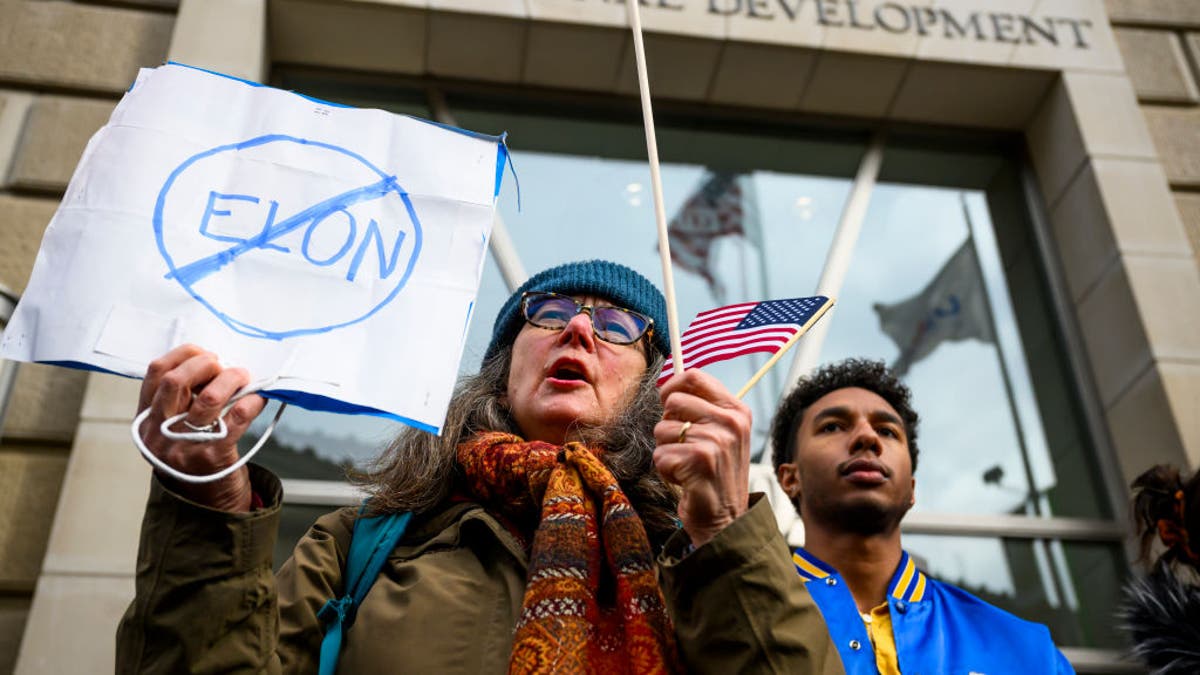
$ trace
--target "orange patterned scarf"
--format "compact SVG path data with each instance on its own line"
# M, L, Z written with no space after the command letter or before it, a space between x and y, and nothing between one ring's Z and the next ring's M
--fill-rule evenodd
M509 673L671 673L680 671L673 630L658 583L654 558L644 526L614 477L592 451L578 442L560 446L538 441L529 442L508 433L488 432L458 446L458 456L471 496L518 524L536 524L522 609L515 633Z

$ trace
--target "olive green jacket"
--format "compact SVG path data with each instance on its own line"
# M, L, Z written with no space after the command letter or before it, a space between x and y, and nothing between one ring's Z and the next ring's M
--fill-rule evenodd
M251 513L235 514L211 510L178 497L154 480L141 534L135 596L118 629L116 673L316 673L322 632L317 613L325 602L343 592L341 579L352 531L355 508L341 509L318 519L277 574L272 575L272 555L280 513L281 489L276 477L254 466L251 481L267 506ZM345 636L338 672L505 673L525 585L527 555L513 536L478 504L462 503L414 520L388 561ZM660 559L661 580L685 662L692 672L842 673L841 664L818 610L797 575L766 500L760 498L748 512L709 543L683 556L689 542L681 532L669 541Z

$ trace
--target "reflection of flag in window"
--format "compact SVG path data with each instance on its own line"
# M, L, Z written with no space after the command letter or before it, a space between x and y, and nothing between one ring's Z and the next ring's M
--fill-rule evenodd
M987 300L972 240L968 238L946 263L930 283L917 295L893 305L875 304L874 309L879 316L881 329L899 346L900 354L892 366L898 375L904 375L911 366L929 354L943 341L958 341L973 338L986 342L994 341Z
M681 353L685 369L696 368L750 353L774 353L780 350L795 334L831 301L823 296L735 304L699 313L681 336ZM674 374L673 361L668 359L658 380L660 386Z
M743 191L736 173L716 171L707 171L701 181L701 186L684 204L668 225L669 244L674 265L678 268L697 274L706 280L715 298L720 301L724 294L723 286L713 272L711 258L712 247L715 239L720 236L739 235L745 236L745 208Z

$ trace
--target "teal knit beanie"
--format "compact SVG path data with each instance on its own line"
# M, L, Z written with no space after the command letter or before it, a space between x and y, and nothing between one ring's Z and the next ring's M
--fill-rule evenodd
M512 344L524 323L520 305L523 293L527 291L551 292L566 295L590 295L600 297L618 306L639 312L654 319L654 331L650 344L665 357L670 353L665 301L664 297L655 285L631 268L604 260L591 260L568 263L542 271L529 279L509 297L500 310L494 324L493 335L484 356L485 361L493 356L502 346Z

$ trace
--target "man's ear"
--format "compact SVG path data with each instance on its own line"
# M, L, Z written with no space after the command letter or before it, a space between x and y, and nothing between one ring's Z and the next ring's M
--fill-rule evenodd
M782 463L777 470L777 478L783 490L790 498L794 500L799 496L801 487L798 466L796 463Z

